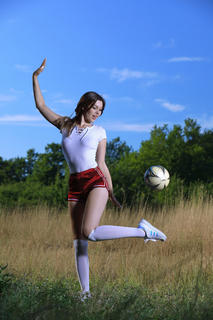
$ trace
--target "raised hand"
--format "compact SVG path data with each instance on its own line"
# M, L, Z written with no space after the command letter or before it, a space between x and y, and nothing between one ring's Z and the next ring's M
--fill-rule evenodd
M34 71L33 76L37 76L36 77L44 70L46 63L46 58L45 58L42 63L40 67L36 70Z

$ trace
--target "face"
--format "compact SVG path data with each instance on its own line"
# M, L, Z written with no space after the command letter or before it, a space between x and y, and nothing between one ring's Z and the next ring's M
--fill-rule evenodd
M93 106L85 113L85 120L88 122L93 122L102 114L103 108L103 102L101 100L97 100Z

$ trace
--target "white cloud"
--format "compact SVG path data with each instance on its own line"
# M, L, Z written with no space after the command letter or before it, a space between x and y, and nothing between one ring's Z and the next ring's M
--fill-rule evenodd
M110 95L108 94L103 94L101 95L104 99L108 100L111 99Z
M150 132L150 131L154 126L154 124L127 124L118 122L116 123L112 123L104 124L104 125L107 130L114 131L118 131L135 132Z
M128 102L132 102L135 100L131 97L127 96L125 96L121 97L113 98L113 100L117 101Z
M31 122L42 121L43 119L43 118L39 116L23 115L5 115L0 117L0 121L1 123L8 122L18 123L21 122Z
M155 99L155 103L156 102L160 103L160 105L169 110L173 112L177 112L182 111L185 109L185 106L178 104L170 103L170 102L163 99Z
M152 47L156 49L161 48L174 48L175 46L175 42L174 38L170 38L168 42L166 43L164 43L160 40L155 43L151 46L154 46Z
M110 69L104 68L100 67L102 68L96 68L96 72L105 73L109 72Z
M118 102L118 101L125 102L132 102L135 100L131 97L127 96L115 97L113 97L108 94L102 94L103 98L107 100Z
M22 94L25 92L22 90L17 90L13 88L10 88L9 91L15 94Z
M111 79L114 79L118 81L118 82L122 82L128 79L150 79L157 78L158 74L155 72L146 72L138 70L131 70L127 68L122 69L114 68L112 69L100 68L96 70L99 72L109 73Z
M148 87L152 86L161 82L160 79L152 79L147 81L146 80L145 86Z
M155 44L154 42L152 46L154 46L152 47L157 49L158 48L162 48L163 46L163 45L162 41L157 41Z
M16 64L15 67L16 69L22 72L27 72L25 73L31 72L31 67L27 65Z
M213 116L209 116L205 115L200 119L199 117L198 121L198 125L199 123L203 129L213 129Z
M170 63L173 62L200 62L205 60L205 58L201 57L188 57L184 56L186 57L175 57L168 59L169 64Z
M169 39L169 41L167 45L166 44L166 48L171 48L175 47L175 42L174 38L170 38L172 39Z
M181 79L181 75L179 74L177 74L173 76L172 75L171 80L177 80Z
M69 99L59 99L61 100L56 100L55 103L68 104L72 104L73 102L73 100Z
M18 19L16 18L11 18L6 21L10 24L13 24L18 22Z
M125 69L121 69L113 68L110 73L110 75L112 79L116 79L118 82L122 82L128 79L152 79L157 77L157 73L153 72L146 72L134 70L130 70L126 68Z
M16 100L16 97L13 95L8 95L0 94L0 102L10 102Z

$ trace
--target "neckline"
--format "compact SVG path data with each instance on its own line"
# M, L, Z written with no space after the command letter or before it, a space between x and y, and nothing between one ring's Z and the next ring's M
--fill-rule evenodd
M76 124L76 126L75 126L77 130L81 130L90 129L94 127L94 124L90 125L92 126L78 127L80 126Z
M85 134L84 135L90 130L88 129L90 129L94 127L94 125L90 126L86 126L86 127L79 128L77 124L75 127L75 132L79 135Z

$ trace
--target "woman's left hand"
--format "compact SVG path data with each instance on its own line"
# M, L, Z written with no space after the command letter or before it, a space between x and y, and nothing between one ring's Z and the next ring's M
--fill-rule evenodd
M112 192L110 192L109 195L110 199L114 205L120 209L122 208L122 206L116 198Z

